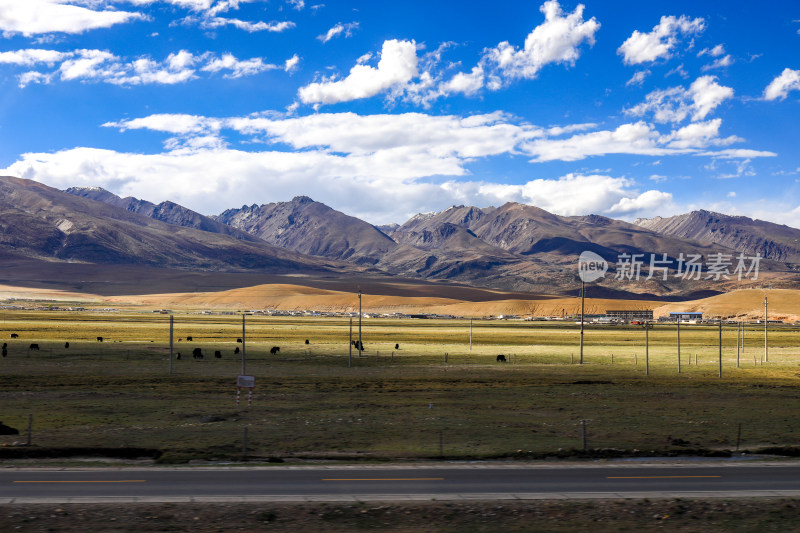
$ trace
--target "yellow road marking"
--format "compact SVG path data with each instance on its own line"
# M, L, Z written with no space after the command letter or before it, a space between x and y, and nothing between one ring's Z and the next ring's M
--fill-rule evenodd
M715 475L705 475L701 476L608 476L607 479L673 479L696 478L720 478L723 476Z
M142 483L146 482L146 480L16 480L12 483Z
M444 480L444 478L323 478L322 481L437 481Z

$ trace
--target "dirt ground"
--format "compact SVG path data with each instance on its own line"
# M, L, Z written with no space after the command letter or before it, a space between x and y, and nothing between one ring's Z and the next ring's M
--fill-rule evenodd
M561 501L429 502L403 503L262 503L212 504L33 504L29 505L9 504L0 506L0 532L172 532L177 531L210 532L246 531L324 532L380 531L394 533L457 532L565 532L586 531L599 532L652 530L690 532L775 532L796 531L800 520L800 499L699 499Z

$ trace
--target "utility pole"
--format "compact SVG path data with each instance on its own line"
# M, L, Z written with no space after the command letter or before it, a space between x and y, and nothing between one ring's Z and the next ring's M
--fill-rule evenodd
M350 368L352 363L352 347L353 343L352 342L353 324L352 317L350 317L349 338L349 347L348 364L348 368Z
M469 349L471 352L472 348L472 344L473 326L473 320L474 319L470 318L470 322L469 339Z
M242 364L241 375L246 375L246 352L245 345L246 347L245 328L245 313L242 316Z
M722 318L720 315L719 322L719 378L722 378Z
M740 346L742 324L741 321L737 323L737 368L741 367L740 366L740 355L741 353Z
M649 376L649 325L647 321L645 321L645 325L644 326L646 333L646 375Z
M680 318L676 318L677 332L677 352L678 360L677 358L678 368L678 373L682 372L681 371L681 363L680 340Z
M582 279L581 298L581 309L580 332L580 364L584 364L584 315L585 287L585 283Z
M169 374L171 375L173 372L173 319L173 315L170 315L170 343L169 366Z
M362 343L362 294L360 286L358 290L359 304L359 312L358 335L358 345L359 359L362 355L363 346Z
M768 362L768 302L767 297L765 294L764 303L764 362Z

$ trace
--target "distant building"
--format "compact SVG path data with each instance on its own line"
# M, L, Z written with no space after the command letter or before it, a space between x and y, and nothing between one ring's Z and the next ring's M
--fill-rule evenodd
M701 322L703 318L702 312L669 312L670 321L679 322Z
M638 320L653 320L653 310L606 310L606 317L613 318L627 322Z

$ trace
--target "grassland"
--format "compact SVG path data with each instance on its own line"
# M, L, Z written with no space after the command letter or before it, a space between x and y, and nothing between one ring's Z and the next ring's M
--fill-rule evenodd
M242 370L242 357L233 353L242 334L242 316L175 315L173 352L182 354L169 371L169 317L150 313L37 312L3 311L0 335L8 345L9 355L0 361L0 420L23 431L21 436L0 436L0 446L24 442L29 413L33 415L33 446L43 449L86 447L154 449L168 462L194 458L231 458L241 454L245 427L249 456L287 460L330 458L354 459L534 457L582 447L581 420L587 420L587 446L592 449L616 449L631 453L685 453L689 449L726 450L796 445L800 440L796 414L800 408L800 329L774 326L770 332L769 361L763 363L763 330L755 326L747 330L738 368L736 328L723 331L723 376L719 377L718 328L711 326L681 327L682 366L678 374L675 326L657 326L649 332L649 376L645 370L645 331L639 327L593 327L585 332L584 365L579 365L579 334L575 324L508 321L473 321L471 350L469 321L364 319L361 327L366 352L349 351L349 320L340 318L246 317L246 373L257 377L252 406L247 407L247 390L237 407L235 378ZM202 348L206 358L194 361L190 354L194 347ZM496 355L503 353L509 363L496 363ZM39 344L39 352L27 350L31 342ZM272 346L280 346L280 354L269 355Z

